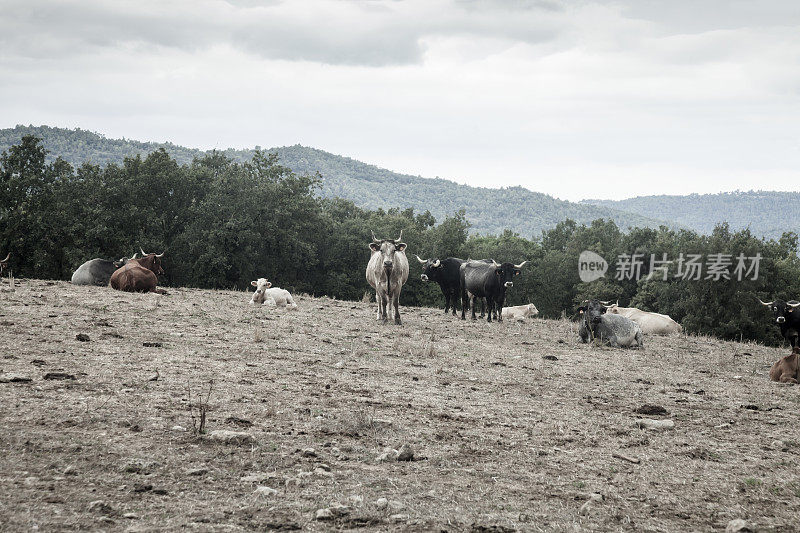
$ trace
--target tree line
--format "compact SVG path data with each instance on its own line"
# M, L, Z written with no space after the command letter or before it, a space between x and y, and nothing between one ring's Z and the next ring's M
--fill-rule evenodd
M637 228L624 232L612 221L601 219L582 225L568 218L533 240L508 230L496 235L472 235L463 209L438 221L428 212L419 213L412 209L362 209L349 200L317 197L321 175L298 175L279 163L278 156L257 150L250 161L238 163L221 153L212 153L180 165L163 149L144 156L127 157L122 164L72 166L61 158L48 162L41 140L28 135L0 155L0 254L12 253L11 268L18 277L69 279L76 266L93 257L117 259L139 250L165 252L163 285L224 289L246 289L252 280L264 277L292 291L352 300L361 299L369 287L364 277L372 231L379 237L397 238L402 228L412 272L401 296L401 305L444 306L438 286L420 281L421 268L415 257L489 258L517 263L527 260L521 277L508 292L508 305L534 302L543 317L571 316L581 300L594 297L671 315L690 332L709 334L724 338L780 343L776 327L756 298L800 298L800 265L797 234L785 231L779 239L758 239L747 230L733 231L723 223L706 236L688 230ZM683 254L708 258L720 253L733 258L729 279L687 279L679 274L677 260L648 277L651 256L676 260ZM584 249L594 251L608 261L607 275L589 283L579 280L578 259ZM751 273L740 281L733 272L736 256L760 257L757 280ZM618 258L641 257L640 276L619 275Z

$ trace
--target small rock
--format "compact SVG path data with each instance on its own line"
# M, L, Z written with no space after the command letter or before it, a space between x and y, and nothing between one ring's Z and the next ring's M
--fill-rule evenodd
M76 467L73 465L69 465L61 472L65 475L77 475L78 473Z
M152 491L153 494L160 495L167 495L168 493L169 492L165 489L161 488L154 488Z
M788 451L788 448L784 441L780 440L774 440L771 444L771 448L776 450L783 451Z
M209 471L209 469L205 467L196 467L198 468L193 468L186 471L186 475L193 476L201 476L207 474Z
M379 463L395 461L399 455L398 451L390 448L386 448L383 453L382 453L374 460Z
M300 479L296 477L287 477L284 482L284 483L287 488L294 488L299 487L300 483Z
M664 420L642 419L636 420L636 424L639 428L655 430L660 430L673 429L675 424L673 420Z
M139 517L136 513L130 512L123 514L123 518L128 519L138 519Z
M263 496L274 496L279 492L275 489L270 487L264 486L258 486L254 492L256 495Z
M745 520L741 519L735 519L728 522L724 533L752 533L754 530Z
M330 509L326 508L322 508L317 510L315 514L315 520L321 521L325 521L332 520L334 517L333 513Z
M350 509L348 506L337 503L333 503L328 509L332 512L334 516L344 516L350 514Z
M185 432L186 430L186 428L182 426L178 425L176 425L172 427L171 430L177 432Z
M254 444L256 439L251 434L244 432L239 432L227 430L215 430L207 435L207 439L211 441L223 444L231 444L235 445Z
M389 521L390 520L394 522L404 522L410 519L409 515L405 514L394 514L389 517Z
M388 504L389 508L394 511L399 511L403 510L405 506L404 505L403 503L395 500L390 500Z
M321 468L314 468L316 469L312 472L316 475L324 477L333 477L332 473Z
M582 505L579 511L580 515L584 516L588 514L591 508L594 503L599 502L603 500L603 496L598 493L593 493L589 495L589 499Z
M39 478L35 476L30 476L25 478L24 477L24 481L25 485L30 486L34 485L39 482Z
M102 500L96 500L89 503L88 508L89 511L103 514L107 515L113 513L114 511L113 507Z
M398 453L397 458L398 461L412 461L414 457L414 451L411 445L406 443L402 445Z
M80 333L76 335L75 339L82 342L86 342L90 341L90 337L86 334L82 333Z
M383 497L380 497L375 503L376 507L379 509L384 509L388 507L388 499Z
M301 456L303 457L312 458L317 457L317 454L314 448L306 448L301 451Z
M363 502L363 496L359 495L351 495L348 499L350 500L349 501L355 505L361 505Z
M330 466L324 463L321 463L317 465L317 469L321 469L325 471L330 472L331 468Z
M338 361L338 362L334 364L334 367L338 369L340 369L344 367L344 362L342 361Z
M151 484L135 484L133 488L133 492L137 493L148 492L153 490L153 485Z
M31 377L22 374L12 373L6 374L0 374L0 383L27 383L32 381Z
M557 361L558 359L556 356L552 355L546 355L542 356L543 359L548 360Z

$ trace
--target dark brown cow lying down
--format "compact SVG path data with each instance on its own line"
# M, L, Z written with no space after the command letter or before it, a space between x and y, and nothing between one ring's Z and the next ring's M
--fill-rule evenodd
M157 255L153 253L147 254L142 251L144 257L137 259L130 259L126 265L114 271L110 279L109 285L114 289L129 292L156 292L157 276L164 273L161 263L161 258L164 254Z
M773 364L769 373L771 381L799 384L800 380L800 347L795 347L791 355L785 356L781 359Z
M10 252L9 252L6 258L2 260L0 260L0 272L1 274L3 270L8 267L8 263L10 258Z

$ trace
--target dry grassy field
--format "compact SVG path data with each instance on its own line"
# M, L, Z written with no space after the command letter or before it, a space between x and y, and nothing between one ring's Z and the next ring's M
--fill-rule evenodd
M18 280L12 292L4 279L0 294L0 526L1 530L214 531L360 530L365 531L724 531L730 520L744 519L758 531L797 531L800 526L800 387L770 383L768 366L789 350L696 337L646 337L643 351L581 345L570 321L464 322L435 309L402 307L404 326L377 324L374 305L300 296L293 312L248 305L249 293L170 288L168 295L119 293L106 288L75 287L65 282ZM641 419L672 420L672 429L639 428ZM205 434L197 432L205 414Z

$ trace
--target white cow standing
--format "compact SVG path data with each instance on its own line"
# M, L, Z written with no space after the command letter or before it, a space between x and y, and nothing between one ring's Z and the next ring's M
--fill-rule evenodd
M378 239L372 234L373 242L369 244L372 254L366 269L366 278L369 283L376 291L376 301L378 305L377 318L385 323L388 322L388 314L394 306L395 324L402 324L399 311L399 297L403 286L407 280L409 273L409 265L405 254L406 244L402 242L402 229L398 239Z
M682 326L667 315L651 312L647 312L634 308L619 307L617 303L606 308L608 313L620 315L630 319L638 324L644 334L659 334L663 335L676 334L680 334L683 330Z
M527 318L532 318L539 314L538 310L534 304L530 303L529 304L509 307L503 307L501 315L504 319L515 319L519 321L523 321Z
M265 278L260 278L256 281L251 281L251 285L257 288L251 299L250 304L265 304L270 302L277 307L295 309L297 306L292 296L287 290L275 287Z

